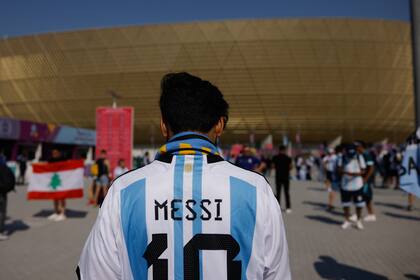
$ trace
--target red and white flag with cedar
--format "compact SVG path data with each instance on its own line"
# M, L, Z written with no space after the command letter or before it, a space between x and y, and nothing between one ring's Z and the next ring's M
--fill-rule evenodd
M83 160L67 160L69 161L64 161L52 163L37 163L32 165L33 172L29 179L28 194L28 199L57 199L78 198L83 197L83 184L84 164Z

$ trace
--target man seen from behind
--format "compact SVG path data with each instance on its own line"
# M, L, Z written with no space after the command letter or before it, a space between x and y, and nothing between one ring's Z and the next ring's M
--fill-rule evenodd
M209 82L186 73L172 73L164 76L161 83L160 107L161 111L161 131L167 142L161 148L155 160L146 166L126 173L114 181L101 208L96 222L86 242L79 263L78 274L81 279L203 279L291 279L286 238L280 208L264 176L242 169L222 159L215 144L221 136L228 120L228 105L219 89Z

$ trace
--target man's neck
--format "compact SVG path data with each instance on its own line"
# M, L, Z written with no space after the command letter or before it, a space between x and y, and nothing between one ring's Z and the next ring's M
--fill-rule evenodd
M214 143L216 143L216 139L217 137L213 131L214 130L210 130L208 133L197 131L183 131L176 134L169 132L168 139L167 141L172 138L178 134L185 133L189 133L202 135L206 137Z

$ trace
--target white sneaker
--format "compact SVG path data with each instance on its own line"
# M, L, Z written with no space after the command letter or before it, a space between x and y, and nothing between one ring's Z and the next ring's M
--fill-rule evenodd
M50 220L55 220L57 218L58 214L56 213L55 213L51 214L51 215L46 218Z
M356 223L356 228L359 230L363 230L364 228L364 227L361 220L358 220Z
M350 216L349 219L349 220L353 222L357 222L357 216L358 215L354 214Z
M9 239L8 235L0 233L0 241L4 241Z
M368 215L363 218L363 221L368 222L375 222L376 220L376 216L373 214L369 215Z
M56 222L62 221L66 220L66 216L64 214L61 214L57 215L57 217L53 220Z
M345 220L341 226L343 230L344 228L344 230L349 228L351 225L351 223L350 222L346 220L346 222Z
M286 208L286 213L289 214L293 213L292 212L292 211L289 207L287 210Z

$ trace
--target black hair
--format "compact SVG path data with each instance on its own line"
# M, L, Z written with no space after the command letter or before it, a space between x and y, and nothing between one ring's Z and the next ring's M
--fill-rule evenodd
M343 147L340 143L340 145L337 145L334 150L335 150L336 153L341 153L343 151Z
M352 143L346 143L344 144L343 145L343 149L345 153L348 157L352 157L356 155L357 151L356 153L356 146Z
M228 119L228 112L229 106L220 90L209 82L185 72L179 73L171 73L167 74L162 78L161 85L161 94L159 103L163 121L174 134L186 131L197 131L207 133L216 125L220 118L225 118L225 126Z
M285 151L286 150L286 146L284 145L280 145L279 147L279 151Z

